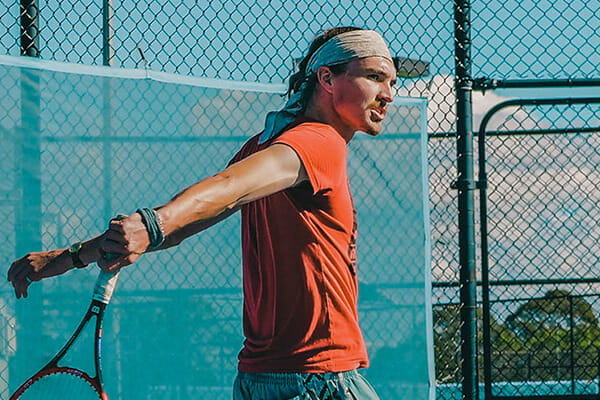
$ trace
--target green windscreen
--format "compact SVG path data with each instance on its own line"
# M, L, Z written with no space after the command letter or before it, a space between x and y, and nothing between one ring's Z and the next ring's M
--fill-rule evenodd
M112 69L0 56L0 151L0 225L4 237L0 260L6 272L12 261L30 251L56 248L100 234L114 215L164 203L182 189L222 169L246 139L261 131L265 114L283 105L285 85L223 81L171 75L144 70ZM105 385L110 399L230 399L239 351L243 341L241 323L242 304L239 215L234 216L174 248L143 256L136 264L123 269L113 300L107 309L102 352ZM433 374L426 140L426 103L424 99L396 98L389 112L384 132L375 138L359 133L350 145L349 168L359 227L358 256L361 325L369 348L372 367L362 371L384 399L433 399ZM0 398L5 398L48 361L68 339L87 308L98 269L94 266L32 284L28 298L17 300L7 281L0 286ZM92 369L91 337L85 335L64 364Z

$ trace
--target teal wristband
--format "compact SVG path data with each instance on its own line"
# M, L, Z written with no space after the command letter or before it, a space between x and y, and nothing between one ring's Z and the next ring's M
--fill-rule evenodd
M159 248L163 243L165 239L164 231L157 214L153 209L149 208L139 208L136 212L140 214L143 222L146 228L149 235L150 243L149 249L152 250Z

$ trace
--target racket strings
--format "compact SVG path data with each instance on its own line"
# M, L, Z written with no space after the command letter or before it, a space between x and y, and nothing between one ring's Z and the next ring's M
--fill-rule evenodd
M43 376L34 382L19 396L14 400L98 400L103 398L90 381L76 373L60 372Z

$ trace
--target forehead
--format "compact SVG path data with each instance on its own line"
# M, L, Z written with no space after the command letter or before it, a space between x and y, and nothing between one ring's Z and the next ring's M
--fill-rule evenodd
M382 57L374 56L376 57L368 57L354 60L348 63L348 70L357 72L364 71L375 71L383 73L390 78L395 78L397 72L395 67L392 61L386 58Z

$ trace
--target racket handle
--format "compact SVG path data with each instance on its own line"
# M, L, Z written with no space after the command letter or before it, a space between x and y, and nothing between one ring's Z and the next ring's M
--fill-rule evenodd
M101 270L95 284L92 299L100 302L106 304L110 302L118 280L119 270L115 272L109 272ZM106 259L111 259L117 257L117 255L110 253L106 253L105 256ZM123 214L118 214L114 219L120 220L126 218L127 216Z
M92 298L93 299L105 304L108 304L110 301L116 286L118 279L119 271L115 272L108 272L102 270L99 275L96 281Z

